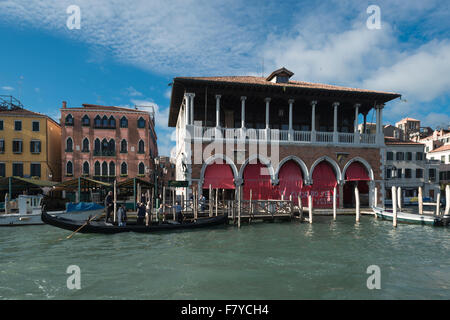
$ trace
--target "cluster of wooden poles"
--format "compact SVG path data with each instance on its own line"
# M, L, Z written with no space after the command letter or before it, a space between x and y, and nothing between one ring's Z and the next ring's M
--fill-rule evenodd
M402 202L402 191L401 187L392 186L392 197L393 219L393 226L397 228L397 215L398 211L396 210L402 211L403 207ZM429 202L423 203L423 188L419 186L418 191L418 210L420 215L424 214L423 206L426 205L431 206L435 206L435 215L438 216L441 214L441 203L440 205L441 195L438 191L436 198L436 202ZM450 185L447 185L445 189L446 199L446 205L444 215L448 215L450 212Z

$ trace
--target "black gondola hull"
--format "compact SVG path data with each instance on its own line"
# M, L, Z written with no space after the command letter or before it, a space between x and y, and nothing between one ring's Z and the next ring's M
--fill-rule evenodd
M154 224L150 226L140 225L130 225L124 226L108 225L103 222L98 222L92 221L86 224L86 221L76 221L50 215L44 212L43 212L41 216L42 221L46 224L71 231L75 231L82 227L78 232L79 233L113 234L127 232L150 233L161 231L166 231L185 230L203 228L221 225L228 223L228 219L227 215L200 219L195 222L178 224L179 223L170 223Z

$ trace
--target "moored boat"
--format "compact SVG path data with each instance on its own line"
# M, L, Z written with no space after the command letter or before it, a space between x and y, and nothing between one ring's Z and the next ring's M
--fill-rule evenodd
M42 208L41 210L43 195L19 195L17 200L18 204L18 211L16 212L0 214L0 226L12 226L35 225L41 225L45 223L41 219ZM85 221L89 216L93 216L97 214L101 214L105 209L101 206L90 203L81 203L77 204L68 204L66 210L56 211L49 211L48 214L54 216L63 216L70 219L75 220Z
M159 231L169 231L193 229L204 228L215 226L223 225L228 222L228 215L223 215L212 217L198 219L197 221L191 222L181 223L170 221L163 223L154 223L148 226L142 225L138 225L129 223L125 226L119 226L112 224L106 223L103 221L84 221L76 221L64 218L60 216L53 216L43 211L41 218L44 223L57 227L71 231L76 231L80 233L87 233L110 234L128 232L151 233Z
M410 213L398 211L397 214L397 222L407 223L420 224L425 225L444 226L448 226L450 223L450 215L439 216L424 214L420 214ZM373 210L377 217L382 218L380 219L392 221L393 219L393 209L386 209L379 207L373 207Z

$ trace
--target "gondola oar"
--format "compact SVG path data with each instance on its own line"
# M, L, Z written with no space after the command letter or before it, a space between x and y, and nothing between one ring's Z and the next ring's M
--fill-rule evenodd
M76 230L70 235L65 238L68 239L69 239L75 234L87 225L98 216L98 214L96 215L92 218L87 221L86 222L86 223L81 226L81 227ZM106 214L102 214L99 218L104 217L102 216Z

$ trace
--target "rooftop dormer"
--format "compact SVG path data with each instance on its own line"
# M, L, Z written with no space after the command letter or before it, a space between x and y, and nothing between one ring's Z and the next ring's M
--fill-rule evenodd
M295 74L283 67L282 68L275 71L270 74L269 77L266 78L267 81L270 81L274 83L288 83L290 78Z

